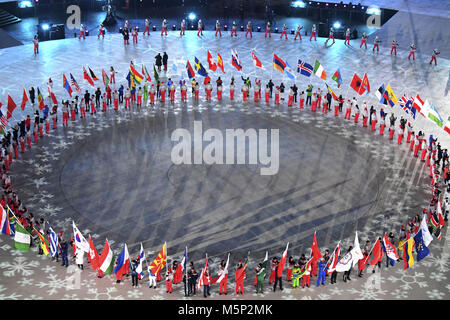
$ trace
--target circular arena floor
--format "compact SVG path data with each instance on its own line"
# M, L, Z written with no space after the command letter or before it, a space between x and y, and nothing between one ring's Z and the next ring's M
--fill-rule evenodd
M242 82L228 60L229 50L236 46L244 65L244 75L261 78L264 84L270 76L277 85L282 80L287 86L292 83L276 71L270 71L272 50L293 62L304 56L308 63L318 59L331 74L338 65L347 82L355 71L361 75L371 66L382 68L387 64L383 53L374 56L356 48L346 48L340 40L331 47L322 47L323 38L316 43L303 40L302 44L281 41L274 36L269 47L260 33L251 40L215 38L208 32L203 40L190 33L182 40L172 34L165 40L155 33L137 45L124 49L119 35L110 35L102 42L91 36L84 41L73 39L42 43L40 56L33 58L25 50L29 47L4 49L11 56L10 63L2 62L2 74L9 76L18 54L25 61L36 60L20 67L32 70L28 85L41 85L50 75L56 84L64 73L72 72L83 89L93 89L82 82L82 64L90 66L98 75L112 63L119 73L118 83L124 83L129 60L150 66L157 51L169 52L169 66L172 58L193 60L195 55L206 65L206 49L220 52L226 61L226 74L220 74L225 84L223 101L205 102L202 91L200 103L193 102L188 92L188 102L176 102L115 112L111 110L69 124L66 128L59 127L13 163L11 174L13 184L27 207L38 215L43 215L57 228L70 233L72 219L86 236L91 234L99 251L106 237L117 254L126 242L131 256L136 255L141 242L152 258L167 240L169 260L180 260L186 245L189 251L189 260L201 261L208 252L213 272L230 251L232 264L250 252L253 265L268 251L270 256L279 256L289 241L289 254L297 258L303 253L309 255L313 234L317 232L319 248L333 250L340 239L344 249L353 243L354 232L358 230L361 246L366 239L373 241L385 232L398 231L401 224L421 211L430 199L428 168L411 154L406 144L400 145L367 129L332 114L312 113L310 109L288 108L286 102L276 107L271 103L242 102L240 96L234 101L228 100L228 85L231 74L237 79L237 92ZM202 121L203 129L215 128L224 133L226 129L279 129L280 164L278 174L271 176L260 176L260 165L173 165L170 156L173 145L171 134L175 129L186 128L192 133L195 120ZM387 270L380 290L367 293L361 282L331 293L329 288L311 289L310 297L337 299L343 292L346 298L407 298L391 294L404 277ZM157 298L161 293L136 297L121 285L109 292L110 282L100 278L75 294L76 298L108 292L108 298ZM406 270L416 275L406 291L409 297L432 298L438 292L446 292L437 279L421 279L416 271ZM367 71L374 87L389 80L394 89L398 80L391 75L402 68L406 74L416 72L420 66L408 64L399 59L384 75ZM441 278L449 276L445 234L440 244L433 242L435 258L442 260ZM435 77L446 74L442 67L430 71L429 85L437 85L436 91L429 91L437 101L442 101L441 87ZM320 79L298 76L297 86L303 91L310 79L315 86L326 87ZM248 56L253 49L266 67L266 71L255 70ZM299 299L303 294L286 291L278 294L266 294L266 298ZM42 284L48 291L41 296L64 295L62 287ZM423 79L404 77L404 86L416 88L423 85ZM436 280L437 289L414 291L428 281ZM54 90L59 100L69 98L58 84ZM435 131L419 118L413 125L425 126L427 134ZM335 90L337 94L353 95L345 88ZM162 78L179 79L173 70ZM53 263L39 259L36 267ZM15 274L4 280L6 285L15 278ZM374 96L361 98L373 104ZM404 116L397 106L392 112ZM29 259L19 254L12 259ZM74 59L81 51L84 59ZM0 266L8 271L7 261ZM418 263L418 268L425 268L425 264ZM443 59L439 65L449 65ZM402 272L400 263L395 269Z

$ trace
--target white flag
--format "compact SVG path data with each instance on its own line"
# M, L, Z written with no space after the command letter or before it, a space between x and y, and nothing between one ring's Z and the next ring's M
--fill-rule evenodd
M74 222L73 221L73 226L74 238L75 244L77 248L82 250L87 253L89 253L90 249L89 243L88 242L76 226Z
M423 241L426 247L428 247L431 242L433 239L433 238L428 229L428 228L426 220L426 216L424 216L421 222L420 229L421 230L422 230Z

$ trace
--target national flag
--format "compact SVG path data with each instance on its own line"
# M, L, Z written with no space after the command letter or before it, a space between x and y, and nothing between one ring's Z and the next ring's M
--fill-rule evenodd
M423 238L422 230L419 230L413 239L414 239L417 256L416 257L417 261L419 261L426 257L430 252L430 251L427 246L425 246Z
M107 239L105 241L105 245L99 259L99 267L101 271L105 274L111 274L113 270L114 265L115 257Z
M199 277L199 280L197 284L196 290L199 290L200 288L203 284L203 276L206 271L208 264L208 255L206 254L205 264L203 268Z
M337 246L330 257L327 264L327 273L332 273L335 271L338 260L340 253L341 246L340 241L339 241Z
M267 272L268 254L267 250L266 253L264 260L263 260L261 269L257 274L258 281L263 282L265 280Z
M131 91L136 88L136 86L135 82L134 77L131 73L131 72L130 70L126 78L128 82L128 87L129 87Z
M14 248L23 252L29 252L30 248L30 244L31 236L26 230L20 223L16 223L15 229L14 244Z
M89 247L88 260L90 263L93 270L96 271L100 266L100 258L92 240L91 236L89 236Z
M58 235L57 235L51 227L49 227L50 248L50 254L52 257L56 257L58 253L59 243Z
M283 73L286 67L286 65L284 61L275 54L273 56L273 67L277 70Z
M204 77L206 77L208 74L207 70L205 69L199 60L195 57L195 61L194 64L196 73Z
M375 92L376 97L377 97L379 102L383 104L387 105L387 101L383 96L386 90L384 84L382 84Z
M362 81L361 88L361 92L359 93L360 95L366 91L367 92L366 95L369 95L370 91L370 86L368 78L366 73L365 73Z
M438 214L435 211L431 216L430 220L430 224L434 231L437 231L439 227L440 227Z
M8 95L7 112L7 119L10 119L12 116L12 112L15 110L16 106L15 102L13 100L9 94Z
M356 232L354 244L353 249L348 252L340 259L339 260L336 266L336 271L339 272L349 271L353 266L357 264L360 259L364 258L360 248L357 232Z
M25 89L23 89L23 94L21 106L22 112L25 108L26 104L29 100L28 96Z
M136 272L138 273L138 277L139 279L143 279L144 275L143 268L143 261L146 259L145 254L142 243L141 244L141 245L139 253L137 257L137 264Z
M422 108L424 108L424 102L419 95L420 94L417 94L414 100L413 106L411 106L423 116L425 116L423 112L422 114Z
M450 116L448 117L443 129L449 134L450 134Z
M413 266L414 264L413 252L414 242L414 238L410 238L404 243L403 252L404 268L405 270L408 268Z
M123 249L119 255L117 259L116 264L114 268L114 272L117 276L117 274L122 275L127 273L127 270L129 270L129 255L128 251L127 246L125 243Z
M12 211L7 206L9 213L9 223L11 232L10 235L13 236L15 235L15 232L16 218Z
M215 71L217 70L217 64L215 63L209 50L207 50L207 60L209 67L210 70Z
M167 257L166 247L166 243L165 242L160 252L153 262L151 263L150 268L150 269L154 275L155 275L163 269L166 263Z
M390 84L388 84L386 88L385 92L383 95L383 96L391 107L392 107L399 102L395 94L390 86Z
M151 78L147 70L145 65L143 65L142 68L142 73L146 81L151 82Z
M132 73L137 84L140 84L143 79L144 79L143 75L142 75L136 70L132 61L130 61L130 72Z
M95 86L93 81L92 79L87 72L85 68L86 67L83 67L84 79L88 81L90 85L91 84L93 86Z
M54 93L53 92L52 88L49 84L48 86L48 90L50 98L51 97L53 104L56 104L54 105L58 104L58 102Z
M234 49L231 50L232 60L232 65L239 71L241 71L242 70L242 66L240 61L238 57L237 51Z
M95 81L98 81L99 79L95 74L91 68L89 67L88 67L91 78Z
M74 86L76 90L76 92L80 95L82 94L81 89L75 79L71 73L70 74L71 82L72 86Z
M364 266L365 265L369 264L373 266L377 265L378 262L382 261L383 252L382 249L380 239L378 238L374 244L369 254L366 258L364 262Z
M228 252L228 255L226 263L223 271L216 281L215 280L216 284L218 282L219 284L228 273L229 261L230 254Z
M43 110L45 107L43 98L41 93L39 87L37 88L38 94L38 106L40 110Z
M2 111L0 109L0 123L2 131L2 134L5 134L6 128L8 125L8 121ZM0 102L0 106L1 108L1 104Z
M286 262L287 256L287 252L289 244L289 242L288 242L286 247L278 264L277 276L280 278L282 277L282 272L283 274L285 264Z
M263 67L262 63L257 57L254 53L253 51L252 54L252 58L254 66L262 69L265 70L264 65Z
M338 100L338 97L337 96L331 88L326 84L326 86L328 90L332 96L334 100Z
M70 88L69 81L68 83L66 76L65 78L65 74L63 74L63 85L64 89L68 92L69 96L72 97L72 91L73 93L71 86Z
M85 238L76 226L74 222L73 223L73 229L75 244L78 250L79 249L80 249L87 253L89 252L89 244Z
M421 222L419 231L420 230L422 231L422 235L425 246L427 246L427 248L433 239L433 238L429 231L428 226L426 220L426 216L424 216Z
M189 78L190 79L194 77L195 75L194 71L190 64L189 59L186 64L187 74Z
M217 54L217 65L221 70L224 74L225 73L224 71L224 67L223 60L220 54L218 52Z
M187 247L185 247L185 251L183 257L183 258L180 264L182 268L182 270L187 271Z
M444 227L445 223L444 216L443 218L442 208L441 199L439 196L437 210L438 215L438 219L440 227Z
M105 73L104 69L102 69L102 79L105 87L106 89L109 85L109 81L110 81L108 76L106 72Z
M322 254L320 252L320 250L317 243L316 232L314 234L311 250L311 256L313 259L313 263L317 263L315 262L322 257Z
M386 234L384 234L383 240L382 245L383 243L384 250L391 263L391 265L394 265L397 260L399 259L399 255L398 254L397 249L389 240Z
M315 75L324 80L326 80L327 76L325 71L323 67L317 59L315 62L314 69L313 71Z
M50 252L48 240L35 228L33 227L34 230L39 238L40 242L40 246L43 251L44 255L47 256L48 256Z
M427 118L435 123L440 127L443 127L443 120L435 106L432 104L430 104L428 108L424 111L427 116Z
M299 274L299 278L301 278L305 275L307 271L311 272L311 265L314 263L312 258L310 259L309 259L303 268L300 272Z
M155 82L157 83L159 80L159 76L157 71L155 67L155 65L153 65L154 70L154 74Z
M361 95L364 91L365 90L362 86L362 79L355 73L352 79L350 86L353 89L359 94Z
M337 82L337 87L339 88L343 81L342 82L341 74L339 68L338 68L336 72L335 72L331 78L333 78L331 79Z
M313 66L299 59L298 62L297 68L297 72L305 76L310 77L314 69Z
M292 80L295 80L296 78L294 71L290 66L286 60L285 74Z
M1 234L10 235L11 235L11 231L9 219L8 212L4 210L4 209L1 205L0 208L0 230Z

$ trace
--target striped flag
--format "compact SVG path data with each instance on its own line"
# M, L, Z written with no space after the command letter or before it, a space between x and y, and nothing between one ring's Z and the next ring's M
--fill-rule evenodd
M315 62L314 69L313 71L315 75L324 80L326 80L327 76L327 75L323 67L317 59Z
M196 289L199 290L200 288L203 284L203 276L206 271L206 270L208 266L208 256L206 253L206 258L204 267L203 268L199 277L199 281L198 281Z
M6 127L8 126L8 121L2 111L0 109L0 124L3 131L6 131ZM1 108L1 104L0 102L0 106Z
M339 241L337 246L330 257L330 258L328 261L328 266L327 271L328 273L332 273L335 271L338 260L340 254L340 250L341 246L340 241Z
M144 76L146 81L151 82L151 78L150 75L147 70L144 64L142 67L142 73Z
M41 93L39 87L38 88L38 106L40 110L43 110L45 107L42 94Z
M419 94L417 94L415 99L414 100L412 107L417 111L423 116L425 117L424 113L422 112L422 108L426 107L424 102L421 98Z
M132 73L137 84L140 84L143 79L144 79L143 75L142 75L136 70L132 61L130 61L130 72Z
M443 126L443 120L435 106L432 104L430 104L428 108L425 110L425 114L427 114L427 118L435 123L440 127L442 128Z
M83 73L84 79L88 81L88 83L92 85L92 86L96 86L95 85L92 79L87 72L84 66L83 69Z
M59 245L58 236L51 227L49 227L50 239L50 254L52 257L56 257L58 250Z
M1 205L0 207L0 233L8 235L11 235L11 231L8 214Z
M95 74L91 68L89 67L88 67L91 77L94 81L98 81L99 79Z
M109 78L103 68L102 70L102 79L105 87L106 89L109 85L109 80L110 82Z
M217 55L217 65L221 70L224 74L225 73L224 70L223 60L220 54L218 52Z
M257 57L254 53L255 52L252 52L252 56L253 64L257 67L262 69L265 70L264 65L263 67L262 63Z
M273 56L273 68L283 73L286 67L286 65L284 61L275 54Z
M72 97L72 93L73 93L72 89L69 84L69 81L68 83L66 76L65 78L65 74L63 74L63 85L64 89L68 92L69 96Z
M405 242L403 247L403 251L404 269L406 270L408 268L413 266L414 264L413 252L414 242L414 238L410 238L406 241Z
M239 71L243 70L242 69L242 65L238 57L237 51L234 49L231 50L232 58L232 65Z
M103 249L102 253L99 259L99 267L102 272L106 274L111 274L113 270L115 257L107 239L106 239L104 248Z
M281 278L282 276L282 275L286 261L287 257L287 253L289 244L289 242L288 242L286 247L278 264L277 276Z
M82 94L81 89L75 79L71 73L70 74L71 82L72 86L74 86L76 90L76 92L80 95Z
M30 244L31 236L20 223L16 223L15 228L14 244L14 248L23 252L29 252L30 248Z
M45 256L48 256L50 252L48 240L35 228L33 226L33 228L38 236L40 241L40 245L42 249Z
M142 243L141 242L141 246L137 259L138 265L136 269L137 274L138 272L138 277L141 279L143 279L144 275L143 268L143 262L146 258L145 255L145 251L144 251Z
M332 79L333 80L337 82L337 87L339 88L342 83L341 73L340 72L339 67L336 72L333 74Z

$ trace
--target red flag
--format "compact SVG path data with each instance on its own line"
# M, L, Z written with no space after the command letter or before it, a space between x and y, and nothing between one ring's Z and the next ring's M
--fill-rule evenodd
M27 100L29 100L26 92L24 88L23 92L23 96L21 105L21 109L24 110L27 102L29 101Z
M261 62L252 51L252 56L253 62L256 67L264 69L264 68Z
M374 266L379 262L382 260L383 253L380 240L379 237L373 246L371 251L367 257L365 261L365 265L369 264L373 266Z
M90 263L93 270L95 271L98 269L99 265L99 256L95 247L92 239L90 235L89 237L89 246L90 246L89 250L88 259Z
M50 85L48 86L49 96L51 97L53 104L56 104L54 105L58 104L57 100L54 94Z
M167 260L166 244L165 242L160 252L153 262L151 263L150 268L153 274L155 275L163 269L165 265Z
M357 93L361 95L365 90L362 86L362 79L357 76L355 72L352 81L350 85Z
M84 79L86 79L89 83L90 84L93 86L95 86L93 81L89 75L88 74L85 68L83 66L84 75Z
M202 286L204 281L204 277L203 277L206 271L208 264L208 257L206 253L206 257L205 264L200 275L199 280L197 284L197 290L199 290L201 286Z
M314 263L319 259L322 257L322 253L321 255L317 242L316 236L316 232L315 231L312 246L312 256Z
M8 119L12 117L12 113L16 107L16 105L12 98L11 98L9 94L8 95L7 112L7 119Z
M207 75L204 80L204 85L208 84L211 80L211 78Z
M360 90L358 93L361 95L367 90L367 94L371 93L370 92L370 85L368 79L367 74L365 73L363 78Z
M277 276L280 278L282 277L282 275L286 261L287 256L287 252L289 244L289 242L288 241L285 251L283 253L281 258L278 264Z
M217 65L213 60L211 53L210 53L208 49L207 52L207 60L209 65L209 69L213 71L216 71L217 69Z

